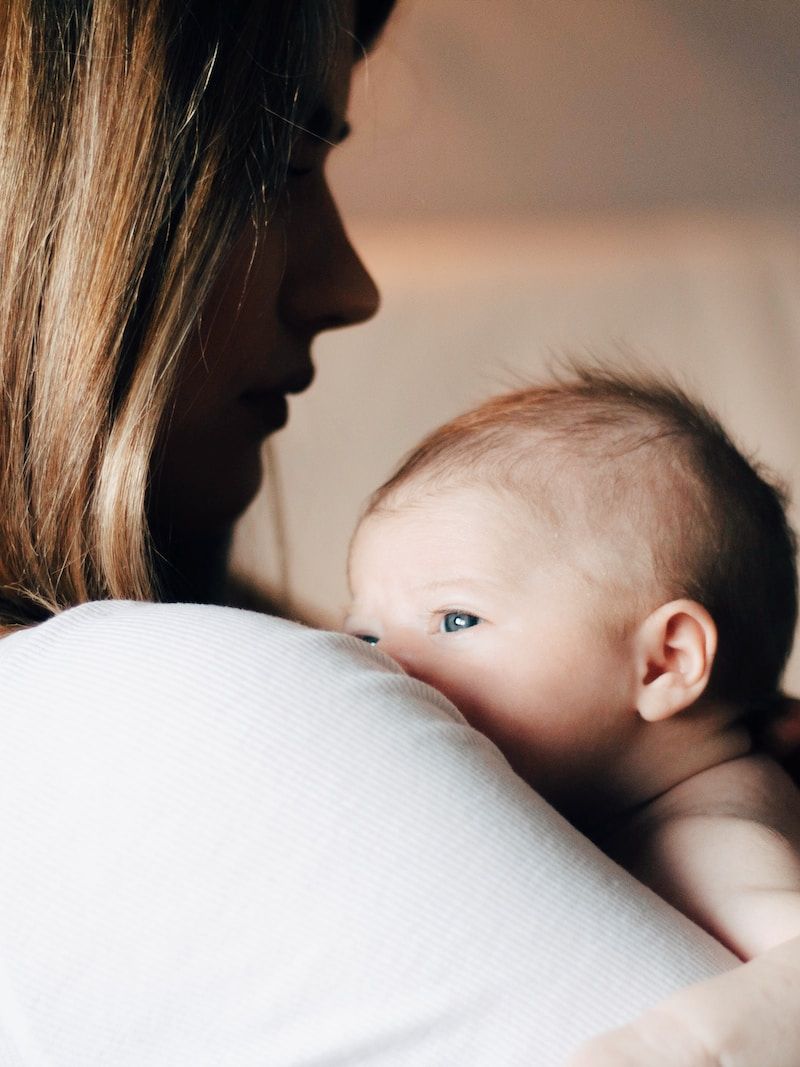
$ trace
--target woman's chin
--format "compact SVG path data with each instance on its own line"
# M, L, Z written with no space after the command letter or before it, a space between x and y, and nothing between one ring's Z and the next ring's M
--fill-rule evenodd
M263 470L260 453L254 451L232 468L215 473L216 477L209 480L205 493L201 490L199 497L187 502L187 507L191 506L195 514L187 516L187 528L191 530L213 532L232 526L252 502L259 490L263 476Z
M165 533L168 541L181 542L218 536L231 528L257 495L263 476L260 448L245 450L229 463L221 463L218 456L211 462L204 463L199 461L179 479L162 477L151 512L154 528Z

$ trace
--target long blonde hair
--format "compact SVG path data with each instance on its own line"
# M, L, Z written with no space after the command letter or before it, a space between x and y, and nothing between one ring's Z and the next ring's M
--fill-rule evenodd
M60 0L4 0L0 28L0 626L20 626L91 598L157 598L146 510L152 455L172 395L177 360L226 252L250 214L262 223L285 176L294 126L314 103L337 29L334 0ZM370 33L378 29L390 3L365 4ZM385 9L375 23L373 7Z

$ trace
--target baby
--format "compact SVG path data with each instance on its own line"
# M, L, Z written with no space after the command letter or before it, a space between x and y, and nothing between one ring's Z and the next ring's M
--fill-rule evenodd
M574 1064L735 1064L800 1064L800 794L779 766L758 750L758 734L777 705L780 677L791 646L797 612L795 544L779 491L744 458L709 412L666 383L581 368L566 380L497 397L432 433L371 498L352 541L349 566L352 601L345 628L391 655L407 672L444 692L471 723L495 742L518 773L630 871L752 964L679 994L634 1024L588 1045Z

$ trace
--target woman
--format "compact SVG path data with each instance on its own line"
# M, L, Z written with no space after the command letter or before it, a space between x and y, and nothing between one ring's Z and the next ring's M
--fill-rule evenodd
M467 728L454 709L352 639L208 604L217 599L230 526L259 486L259 444L286 420L286 397L311 383L310 342L320 330L360 322L377 310L377 292L346 237L324 178L325 156L344 135L350 68L384 25L392 0L90 0L6 0L2 18L0 343L2 472L0 796L0 1062L11 1065L412 1064L557 1064L587 1035L628 1019L672 989L728 966L726 952L615 869L515 778L492 746Z

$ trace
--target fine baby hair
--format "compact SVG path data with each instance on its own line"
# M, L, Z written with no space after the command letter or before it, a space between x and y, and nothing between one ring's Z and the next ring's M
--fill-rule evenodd
M706 695L741 705L755 723L777 706L779 681L791 648L797 613L796 539L787 519L785 494L769 473L739 450L713 414L671 381L639 371L625 372L594 365L574 365L547 384L529 386L493 398L435 430L417 446L367 502L365 515L414 501L421 494L454 485L486 485L524 500L535 515L553 525L563 549L591 579L611 586L620 609L614 623L624 628L665 600L684 596L704 605L716 622L719 646ZM582 559L582 549L590 544L593 552Z

